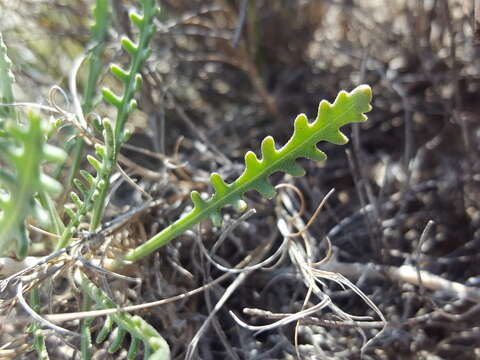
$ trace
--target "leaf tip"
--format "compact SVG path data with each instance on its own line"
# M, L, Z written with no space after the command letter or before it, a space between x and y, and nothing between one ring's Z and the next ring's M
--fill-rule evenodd
M358 107L360 112L365 113L371 111L372 109L371 103L372 99L372 91L371 86L364 84L358 86L348 94L353 97ZM367 118L363 116L361 121L365 121Z

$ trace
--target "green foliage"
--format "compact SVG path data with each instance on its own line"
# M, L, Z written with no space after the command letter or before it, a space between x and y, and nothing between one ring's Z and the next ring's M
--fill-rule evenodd
M14 99L12 87L15 80L13 74L11 70L12 64L7 54L7 48L3 40L2 35L0 31L0 104L10 104L14 102ZM15 111L13 107L9 106L0 106L0 130L1 132L3 128L3 118L14 118ZM0 136L2 133L0 132Z
M81 220L91 211L90 230L94 230L99 226L105 205L105 198L109 187L110 177L115 167L120 147L129 137L124 128L128 115L137 107L133 96L140 88L142 80L140 70L151 51L148 44L155 31L153 20L158 11L154 0L141 1L143 9L143 15L132 12L129 17L139 31L138 45L128 38L123 38L121 44L131 57L130 67L127 71L116 65L111 65L111 73L123 83L123 96L118 96L108 89L103 89L102 93L105 100L117 108L117 115L114 129L109 119L104 119L101 124L97 123L96 127L102 131L104 144L95 144L95 157L89 155L87 159L96 171L95 177L82 169L80 172L84 182L77 179L72 180L78 192L71 192L70 197L73 203L73 208L66 208L70 221L57 248L61 248L66 245L78 228ZM113 353L119 350L127 331L131 337L131 343L128 355L129 360L135 358L140 342L144 342L145 354L151 354L147 358L162 360L170 358L168 345L155 329L139 317L127 314L109 315L97 338L97 343L104 341L112 332L114 339L108 350ZM108 3L103 0L98 0L94 10L95 24L92 28L92 36L97 45L92 52L89 65L89 78L82 108L83 112L91 110L93 94L100 70L100 57L104 47L103 42L107 31ZM102 291L84 277L82 287L87 296L94 300L99 308L115 307L114 303L104 295ZM90 320L82 323L82 357L88 360L91 356ZM116 328L112 330L114 323Z
M91 27L91 34L92 42L87 60L88 68L88 79L84 90L83 99L81 107L82 114L87 114L92 111L93 105L93 101L95 96L99 78L103 64L101 59L105 49L110 20L109 0L97 0L93 10L94 22ZM85 143L81 137L76 137L73 155L74 157L72 165L69 170L68 183L71 186L74 179L77 176L78 170L83 159L82 157ZM83 126L85 126L85 121L81 121Z
M113 334L114 338L108 350L112 353L118 351L123 342L124 337L128 331L131 337L131 343L129 351L129 358L134 358L138 350L139 341L144 343L144 352L150 354L148 360L166 360L170 359L170 352L168 344L153 327L140 317L122 312L117 312L109 315L102 329L99 333L96 340L97 344L103 342L109 334ZM77 274L77 282L81 283L82 288L89 297L96 302L97 306L102 309L112 308L116 308L116 304L91 282L84 276ZM111 331L115 323L118 327Z
M110 23L110 16L108 0L97 0L93 10L94 22L91 28L92 47L89 55L88 62L89 68L88 79L84 94L82 109L84 113L91 111L93 106L93 100L96 91L98 79L102 69L102 63L101 58L106 46L106 39Z
M37 322L33 322L30 327L29 331L33 333L34 340L33 347L37 354L39 360L49 360L49 356L47 350L44 337L41 330L41 325ZM40 298L40 293L39 289L32 289L30 296L30 303L34 311L39 312L41 307Z
M90 155L86 158L95 170L95 176L85 171L80 171L83 181L78 179L72 180L78 192L71 192L70 197L72 204L66 210L70 220L58 244L57 250L67 245L83 219L91 213L90 226L91 231L95 230L100 224L105 205L105 200L109 189L110 177L115 167L120 147L128 137L128 133L124 128L128 116L136 107L136 102L133 97L140 87L142 82L140 72L141 67L150 54L149 42L155 31L153 20L158 11L154 0L142 0L143 16L133 12L130 15L131 22L139 29L139 39L137 44L125 37L121 41L123 47L131 57L130 70L124 70L115 64L111 66L112 74L123 83L123 96L118 96L108 89L103 89L102 93L105 100L117 108L117 115L114 128L109 119L104 119L101 124L96 123L102 132L104 144L95 144L95 157ZM92 28L92 33L98 44L105 35L106 29L100 25L107 15L108 10L104 1L98 1L95 10L96 24ZM91 63L90 72L90 82L96 82L96 78L93 73L98 77L98 71L91 69L97 67L98 61ZM92 54L92 61L101 55L94 50ZM88 101L83 106L92 103ZM87 96L91 96L91 93L87 92ZM97 48L99 52L101 47Z
M135 261L151 253L192 227L204 218L210 217L215 224L220 224L221 220L220 210L227 205L232 205L242 211L245 207L245 203L242 198L246 191L255 190L269 199L275 195L275 190L267 178L275 172L284 172L294 176L303 176L305 172L295 161L299 158L307 158L317 161L322 161L326 159L326 155L316 147L318 142L326 141L339 145L345 144L348 140L339 128L349 123L367 121L365 114L371 110L370 102L372 95L370 87L362 84L349 93L341 91L332 105L323 99L320 103L317 117L311 124L303 113L296 117L294 124L294 133L288 142L280 149L276 149L274 139L269 136L264 139L261 146L262 157L260 161L251 150L245 156L245 169L241 176L231 184L227 184L218 173L211 174L211 182L215 192L208 200L202 199L199 193L195 191L190 194L194 205L193 210L143 244L127 253L124 260Z
M79 171L82 179L74 179L73 182L77 192L70 192L70 198L72 203L66 206L65 210L70 219L62 235L61 239L57 245L57 249L63 248L75 233L84 217L92 210L101 193L108 188L111 171L115 165L115 161L113 128L110 120L104 119L102 123L102 133L104 141L104 145L98 144L95 145L95 156L87 155L87 160L96 172L95 176L84 170Z
M106 161L106 155L110 160L114 158L113 151L114 151L111 138L112 126L109 120L104 120L102 124L97 124L99 129L102 133L106 145L97 144L96 149L96 158L90 155L87 159L92 165L96 172L95 176L84 170L79 171L82 179L75 178L78 169L82 160L82 155L84 146L84 142L81 137L77 137L76 140L74 159L70 172L68 184L72 183L77 188L78 194L75 192L70 192L70 198L73 202L72 205L67 206L65 210L70 219L68 225L63 231L61 239L57 245L57 250L67 245L71 238L77 230L82 220L93 209L94 204L103 188L107 186L109 179L109 169L113 166L110 161ZM101 58L106 45L106 39L110 22L109 4L108 0L97 0L93 10L94 22L91 28L92 46L88 59L88 78L84 93L82 108L82 113L92 112L93 100L102 66ZM106 141L108 135L110 138Z
M45 142L49 128L49 124L34 113L29 113L24 125L9 120L5 127L8 137L0 137L0 160L9 164L9 169L5 168L0 169L0 184L3 188L0 194L0 230L0 254L4 254L14 246L17 258L23 258L27 255L29 241L25 225L26 216L32 215L43 224L50 222L48 215L34 198L37 193L45 192L53 194L61 193L62 186L57 181L45 174L42 170L42 163L46 161L57 162L63 162L66 156L64 151Z
M149 45L150 40L156 30L153 20L159 12L159 8L156 5L155 0L138 0L142 6L143 14L139 14L132 11L129 16L133 25L137 27L139 31L138 40L136 44L132 40L127 37L123 37L121 41L122 47L131 56L131 60L128 70L126 70L117 65L112 64L110 69L112 74L123 84L123 92L121 96L116 95L113 91L107 88L102 90L102 94L105 100L117 108L117 114L115 123L114 136L112 140L114 162L106 175L109 179L121 146L128 138L130 134L125 129L125 125L129 114L137 108L137 103L134 97L135 93L140 89L142 82L142 78L140 72L141 68L151 52ZM105 200L108 189L106 186L100 193L94 207L90 226L91 230L96 229L100 224L105 204Z
M141 68L151 52L149 45L150 40L156 30L153 20L155 16L159 13L159 9L156 5L154 0L139 0L142 6L143 14L141 15L135 12L131 12L129 17L133 25L138 28L139 32L138 42L136 44L126 36L121 39L122 48L131 56L131 61L128 70L122 69L119 65L111 64L111 70L112 74L123 83L123 94L119 96L113 93L113 91L107 88L103 89L102 93L105 100L117 108L117 114L115 130L116 137L116 141L119 145L125 140L124 128L128 116L137 106L134 95L139 89L142 83L142 78L140 74Z
M17 114L13 106L14 98L12 86L14 81L14 77L11 71L12 64L7 55L7 50L0 33L0 102L11 106L0 106L0 162L1 166L0 173L0 255L4 255L13 249L17 258L23 258L27 255L29 243L28 235L25 225L25 219L29 216L34 216L38 222L45 224L51 220L49 214L42 208L36 196L46 199L46 194L57 194L61 192L61 185L42 171L42 164L47 161L58 163L63 162L66 158L64 151L45 142L50 131L50 124L38 115L33 113L27 114L27 118L22 120L23 124L17 121Z

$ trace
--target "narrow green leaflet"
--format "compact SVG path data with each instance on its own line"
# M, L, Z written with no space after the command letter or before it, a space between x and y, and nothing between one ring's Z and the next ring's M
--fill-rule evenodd
M42 333L41 328L41 324L36 321L33 321L28 331L32 333L34 338L33 341L33 349L36 351L38 360L49 360L49 357L45 342L45 339ZM33 288L30 294L30 303L32 308L35 312L39 313L41 309L40 292L38 288Z
M123 312L117 312L109 315L104 325L97 338L97 343L103 342L112 331L113 325L118 325L112 332L115 336L113 341L109 348L109 352L113 353L119 350L123 342L124 336L128 332L132 338L129 352L129 358L134 358L138 350L139 341L144 343L144 352L149 353L148 360L170 360L170 349L168 344L158 332L149 324L139 316L130 314ZM117 307L115 303L109 298L86 277L77 272L76 277L77 283L81 284L83 290L91 299L95 301L98 307L102 309L113 308Z
M264 139L261 145L262 158L258 159L254 152L249 151L245 156L245 169L241 176L231 184L227 184L218 173L211 174L211 182L215 192L208 200L203 200L199 193L195 191L191 193L193 208L190 212L140 246L127 253L124 260L129 261L135 261L151 253L183 233L204 218L210 217L215 224L221 224L221 209L227 205L232 205L239 210L245 209L246 205L242 198L246 191L255 190L267 198L272 198L275 194L275 189L270 183L268 177L275 172L284 172L294 176L302 176L305 172L303 168L296 163L297 158L306 158L318 161L326 160L327 155L317 148L317 143L324 141L339 145L345 144L348 140L339 128L350 123L367 121L365 114L371 110L372 91L368 85L362 85L349 92L341 91L338 95L333 104L323 99L320 103L317 117L311 124L304 113L296 117L294 124L294 133L288 142L281 148L277 149L273 138L269 136Z
M10 104L14 102L14 99L12 87L15 79L13 74L11 70L12 64L7 54L7 48L3 40L2 35L0 31L0 104ZM2 129L3 118L8 117L14 118L14 108L10 106L0 106L0 132Z

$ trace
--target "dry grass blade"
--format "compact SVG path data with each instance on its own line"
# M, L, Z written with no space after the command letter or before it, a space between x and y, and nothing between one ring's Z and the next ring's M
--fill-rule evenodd
M61 336L67 336L80 337L80 334L63 328L45 319L34 311L28 304L25 300L23 296L23 285L21 281L17 284L17 297L18 301L25 311L35 320L40 323L44 326L51 329Z

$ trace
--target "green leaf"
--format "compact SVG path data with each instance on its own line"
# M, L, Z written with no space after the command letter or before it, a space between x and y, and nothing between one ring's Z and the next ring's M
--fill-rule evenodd
M29 113L25 125L21 125L13 121L8 122L6 128L8 138L3 139L1 157L9 164L10 170L0 170L0 183L4 186L0 212L0 256L14 247L17 258L24 258L28 252L29 238L24 223L27 216L32 216L42 223L46 220L44 215L48 213L41 209L40 205L33 197L38 193L58 194L62 188L61 184L44 173L42 169L42 163L49 160L60 160L67 155L61 150L45 143L46 135L48 131L48 123L33 113Z
M111 71L114 76L120 80L123 85L122 94L118 95L108 88L103 88L102 93L104 100L114 106L117 110L115 122L115 127L113 130L114 141L110 138L112 134L103 132L106 139L107 151L113 148L113 152L108 153L110 162L106 163L103 175L104 180L109 183L110 176L114 169L120 147L125 139L125 128L126 122L131 112L137 108L137 103L134 97L142 83L140 72L146 60L151 52L149 45L151 38L156 30L154 19L158 12L155 0L138 0L142 6L142 15L135 12L130 13L130 18L133 23L138 29L138 40L136 44L133 41L123 37L121 41L122 47L129 53L131 60L127 70L123 69L116 65L111 65ZM105 206L105 202L108 190L107 186L100 191L93 208L90 225L91 230L96 229L100 224Z
M0 104L10 104L14 102L14 97L12 87L15 80L14 76L12 72L12 63L7 54L7 48L3 40L2 34L0 31ZM13 107L0 107L0 130L2 130L2 125L3 123L1 118L15 118L15 111Z
M107 318L106 323L101 331L102 336L97 337L97 343L103 341L111 330L113 321L118 326L114 331L115 338L109 350L112 352L117 351L123 340L125 333L128 332L133 339L141 340L144 344L144 348L150 348L153 352L148 358L152 360L170 360L170 349L168 344L158 332L149 324L139 316L121 312L111 313ZM85 293L96 303L98 307L103 309L108 308L117 308L116 304L100 289L95 286L88 278L78 272L75 275L75 281L80 284Z
M348 140L339 128L350 123L367 121L365 114L371 110L372 91L368 85L362 85L349 92L341 91L337 96L333 104L323 99L320 103L317 118L310 123L304 114L298 115L294 122L294 131L292 136L284 146L277 149L273 137L266 137L263 141L261 147L261 160L250 150L245 156L245 170L233 183L228 184L217 174L212 174L211 182L215 192L208 200L203 200L197 192L192 192L191 196L193 204L193 210L163 230L145 243L127 253L124 260L134 261L149 254L184 232L203 219L209 217L218 225L220 221L220 210L227 205L232 205L237 208L244 209L245 205L241 201L245 192L255 190L268 199L275 195L275 190L269 181L269 176L277 172L283 172L295 176L301 176L305 173L303 168L295 162L300 158L307 158L318 161L326 160L326 155L316 147L319 142L325 141L340 145L345 144Z

